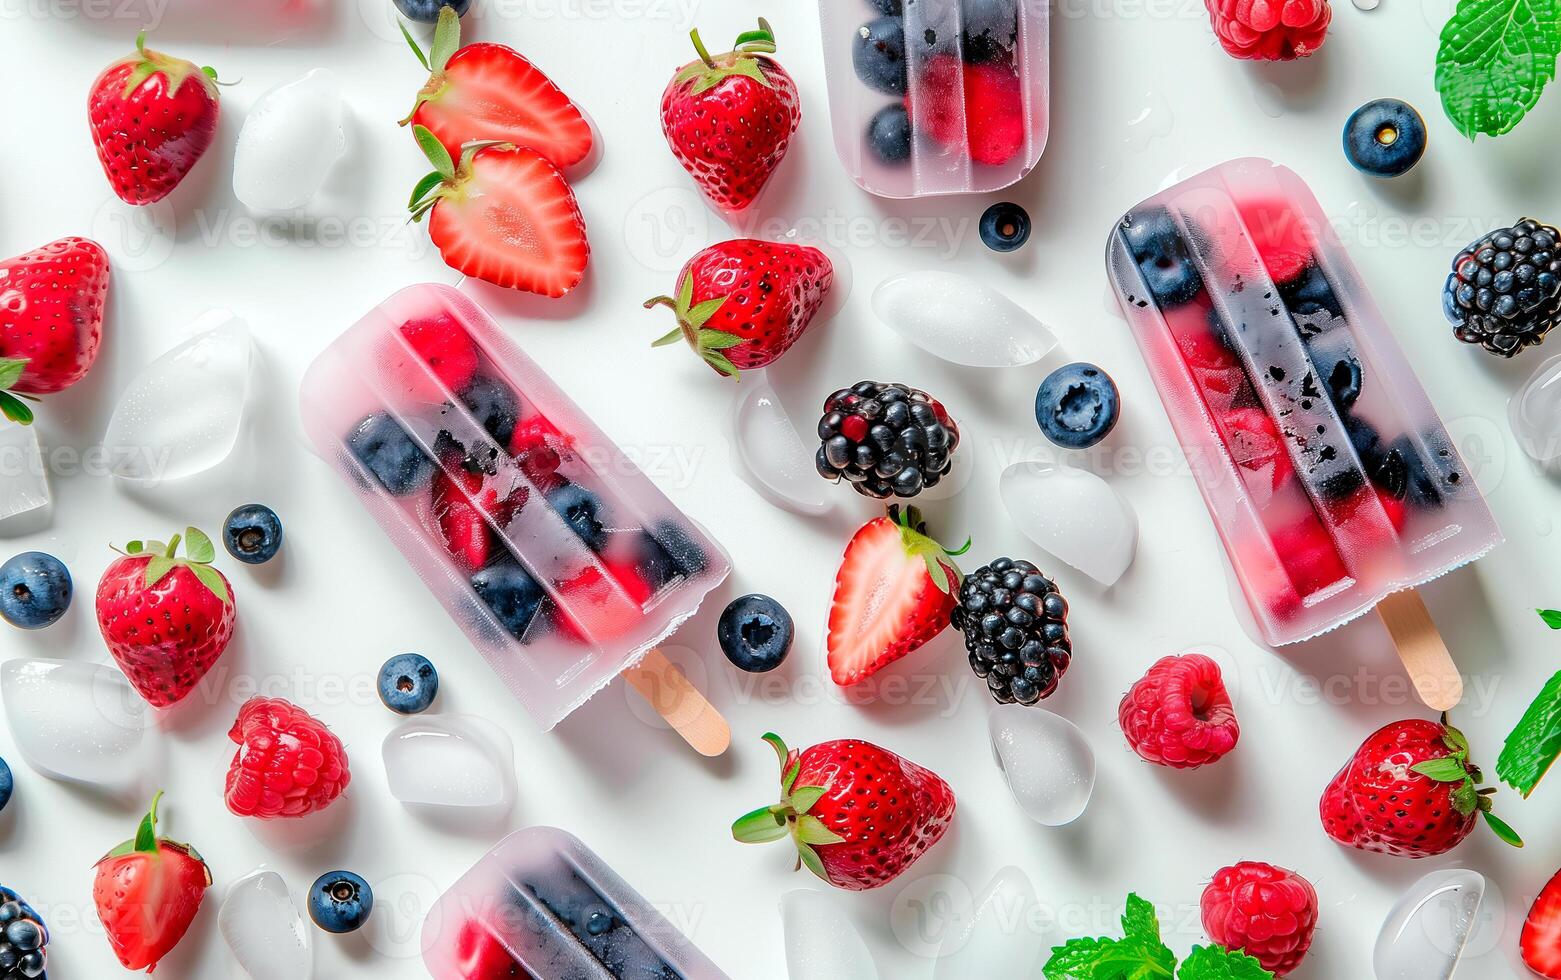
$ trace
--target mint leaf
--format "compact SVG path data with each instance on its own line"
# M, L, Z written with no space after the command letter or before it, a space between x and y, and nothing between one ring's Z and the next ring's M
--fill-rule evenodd
M1555 76L1557 55L1561 52L1561 0L1460 0L1452 18L1443 28L1437 59L1436 84L1447 115L1461 132L1472 140L1478 132L1496 137L1513 129L1537 102L1546 84Z
M1556 630L1561 630L1561 610L1547 609L1537 609L1536 612L1551 629Z
M1118 941L1105 938L1094 938L1085 937L1068 940L1063 946L1054 947L1051 956L1043 968L1043 974L1046 980L1096 980L1107 975L1096 972L1096 967L1105 954L1115 946Z
M1127 898L1125 910L1121 920L1125 936L1129 938L1141 938L1158 942L1160 938L1160 927L1153 904L1131 892Z
M1270 980L1275 975L1262 967L1256 959L1240 951L1229 951L1217 945L1209 946L1194 946L1177 973L1178 980Z
M1115 980L1120 977L1124 980L1154 980L1173 977L1177 961L1172 951L1156 939L1150 940L1139 937L1129 937L1115 944L1097 960L1095 978Z
M1496 764L1497 776L1525 797L1529 796L1561 752L1561 671L1549 679L1505 741Z

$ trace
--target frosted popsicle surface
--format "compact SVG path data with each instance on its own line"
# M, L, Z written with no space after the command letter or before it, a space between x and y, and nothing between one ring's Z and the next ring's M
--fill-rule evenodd
M831 116L837 152L848 173L866 191L889 198L995 191L1017 182L1037 164L1047 141L1049 121L1049 0L909 0L891 6L901 12L887 14L882 0L819 0Z
M550 728L693 615L703 597L729 574L729 560L718 544L677 509L475 303L450 287L423 284L398 292L345 332L311 366L302 385L300 413L314 449L338 471L504 682L544 729Z
M562 980L726 980L726 975L598 856L572 835L552 827L533 827L515 832L503 840L445 893L425 922L423 937L424 962L434 980L470 980L509 975L504 968L520 967L515 975Z
M1153 196L1125 215L1110 236L1106 258L1111 279L1264 640L1276 645L1304 640L1360 616L1393 592L1419 585L1477 558L1502 539L1474 479L1310 190L1296 174L1267 160L1249 158L1227 162Z

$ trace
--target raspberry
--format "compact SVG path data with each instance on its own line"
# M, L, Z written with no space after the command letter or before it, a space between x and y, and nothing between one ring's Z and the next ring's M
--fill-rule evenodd
M954 56L940 54L928 59L919 88L920 102L914 103L908 93L903 103L921 131L940 146L966 152L975 163L992 166L1005 165L1023 149L1028 132L1020 77L1011 67L991 65L967 65Z
M1331 8L1327 0L1205 0L1214 30L1222 46L1231 56L1241 59L1286 61L1309 55L1323 44L1331 18Z
M1209 938L1228 949L1239 949L1258 960L1264 969L1283 977L1297 967L1310 947L1318 915L1317 895L1311 883L1294 872L1261 862L1244 861L1219 870L1204 891L1200 902L1202 923Z
M346 752L340 740L315 718L286 700L255 697L243 704L228 737L240 746L227 773L225 795L227 806L235 815L268 818L302 816L326 807L344 791L350 781Z
M1163 657L1122 698L1119 708L1119 723L1130 745L1139 756L1152 763L1178 769L1195 768L1218 760L1237 745L1239 727L1217 663L1203 654Z
M1242 222L1270 277L1276 285L1285 285L1298 279L1312 261L1311 234L1304 217L1286 201L1257 198L1240 201L1237 206Z

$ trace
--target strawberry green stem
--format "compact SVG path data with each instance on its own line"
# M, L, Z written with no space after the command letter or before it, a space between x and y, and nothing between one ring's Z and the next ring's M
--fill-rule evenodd
M828 828L811 810L828 791L828 786L795 786L800 767L800 756L790 750L778 735L767 733L763 737L775 750L781 765L781 782L783 798L779 802L753 810L734 821L731 831L735 840L745 843L765 843L790 837L797 852L797 867L805 866L825 882L828 877L817 851L818 847L845 842L844 838Z

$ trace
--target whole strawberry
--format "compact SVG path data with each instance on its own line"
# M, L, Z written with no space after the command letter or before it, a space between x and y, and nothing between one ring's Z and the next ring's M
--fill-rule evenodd
M1209 938L1227 949L1241 951L1258 960L1263 968L1282 978L1297 967L1311 946L1318 916L1318 897L1312 884L1297 873L1262 862L1244 861L1217 871L1200 898L1201 921Z
M101 164L117 196L131 205L146 205L163 199L183 180L212 143L219 119L218 90L214 70L146 48L144 31L137 38L135 53L108 66L94 83L89 94L89 123Z
M679 326L652 344L661 347L682 338L716 373L737 378L741 369L764 367L779 358L802 336L819 310L833 282L833 265L825 254L814 247L742 239L712 245L691 258L679 273L677 297L659 296L645 302L646 309L665 305L674 311Z
M1323 45L1331 18L1331 7L1328 0L1205 0L1217 38L1227 53L1238 59L1287 61L1310 55Z
M243 704L228 737L239 746L226 776L225 799L229 810L236 815L262 818L299 817L325 808L344 792L351 780L345 746L329 729L302 709L283 699L255 697Z
M661 105L662 129L674 154L714 207L726 212L740 212L752 204L782 161L800 121L800 98L792 77L770 56L777 48L769 23L760 17L759 29L739 35L732 51L712 58L695 30L690 34L699 58L680 69L664 90Z
M941 838L952 820L956 804L952 788L936 774L872 743L849 739L824 742L801 751L789 750L779 737L770 732L764 736L780 758L782 798L779 803L752 811L732 824L733 838L744 843L762 843L790 837L798 851L798 862L830 884L849 890L865 890L885 885L901 874Z
M198 683L228 646L234 630L236 607L228 581L212 564L216 551L208 536L192 526L185 531L185 558L177 557L181 537L176 535L166 544L160 541L132 541L102 575L95 600L99 630L116 662L144 699L155 707L166 707L183 699Z
M134 838L119 845L97 863L93 894L99 920L118 959L127 970L150 972L179 943L197 913L212 878L209 868L193 847L156 836L157 809L162 792L157 793Z
M0 302L0 414L25 425L34 414L17 396L55 393L77 383L87 372L97 358L109 281L109 265L106 253L95 241L72 237L60 239L0 263L0 284L4 290L4 302Z
M1483 775L1469 760L1469 744L1461 732L1447 725L1445 714L1440 723L1415 718L1386 725L1368 738L1328 785L1320 801L1320 814L1325 831L1337 842L1364 850L1414 858L1436 856L1453 848L1472 833L1478 814L1504 842L1521 847L1519 835L1491 812L1494 788L1476 789Z

